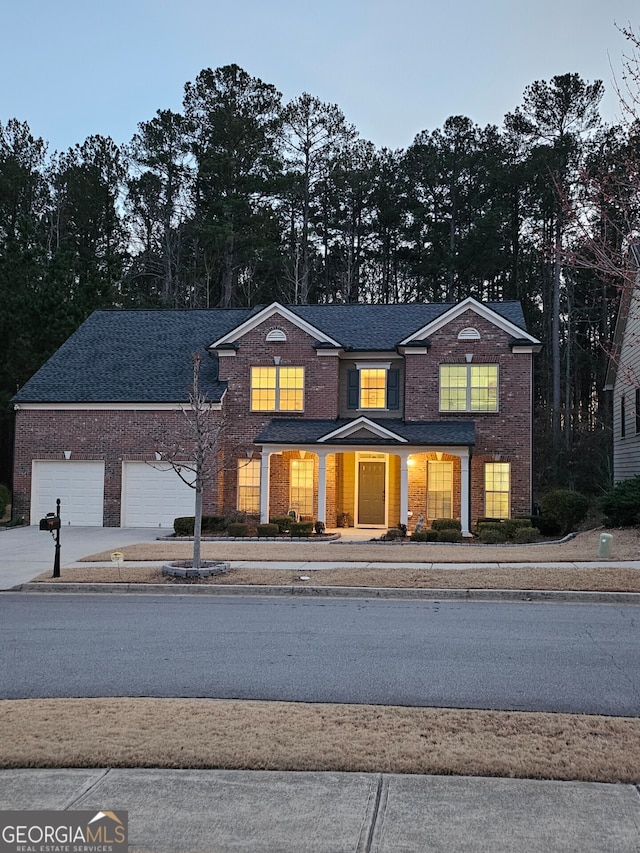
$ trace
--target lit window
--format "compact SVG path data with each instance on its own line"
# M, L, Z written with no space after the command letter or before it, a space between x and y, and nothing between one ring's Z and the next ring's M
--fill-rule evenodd
M361 365L356 365L356 369L349 369L347 379L347 408L351 409L374 410L389 410L400 409L400 371L396 368L391 368L389 364L378 364L369 366Z
M431 519L452 517L452 496L453 466L451 462L433 461L429 460L428 465L427 502L427 517Z
M440 369L440 411L467 411L474 412L498 410L498 365L492 364L441 364Z
M304 411L304 368L300 367L269 366L251 367L251 411L274 411L279 412Z
M260 460L256 460L238 459L238 469L237 510L248 513L258 513L260 509Z
M387 370L383 368L367 368L360 370L360 408L367 409L386 409Z
M313 459L295 459L291 461L290 478L290 502L291 508L296 510L301 515L305 515L309 516L313 515L313 485L314 463Z
M510 463L502 462L485 463L485 515L489 518L510 518Z

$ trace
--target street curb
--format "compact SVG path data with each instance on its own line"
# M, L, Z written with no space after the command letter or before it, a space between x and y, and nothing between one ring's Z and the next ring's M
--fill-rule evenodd
M162 595L166 594L236 596L290 596L324 598L332 597L425 600L501 601L531 603L542 602L573 603L640 604L640 593L538 590L472 589L430 589L400 588L261 585L141 584L135 583L110 584L92 583L43 583L25 583L13 588L9 592L43 593L144 594Z

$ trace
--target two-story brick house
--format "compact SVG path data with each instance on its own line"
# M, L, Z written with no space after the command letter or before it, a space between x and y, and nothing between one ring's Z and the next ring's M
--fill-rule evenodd
M184 432L184 416L193 352L205 353L200 383L211 404L211 418L220 419L219 472L204 496L205 513L217 514L236 509L259 514L262 520L292 510L333 527L344 523L376 529L440 517L458 517L466 534L479 516L504 517L531 512L533 355L541 343L527 332L519 303L482 304L470 298L456 304L266 306L250 309L174 311L96 311L15 396L16 424L13 509L34 523L61 498L64 518L70 523L115 526L170 526L177 515L193 514L193 492L155 458L159 447Z

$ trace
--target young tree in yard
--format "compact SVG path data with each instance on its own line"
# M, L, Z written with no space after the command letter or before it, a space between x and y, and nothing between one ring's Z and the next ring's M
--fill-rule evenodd
M201 389L200 378L202 355L196 352L193 356L193 381L188 395L189 403L183 410L185 421L184 435L168 447L160 446L157 451L159 461L168 463L178 475L182 481L195 490L194 537L192 568L198 571L201 567L201 538L204 490L218 472L217 457L218 441L222 427L222 419L214 419L212 404Z

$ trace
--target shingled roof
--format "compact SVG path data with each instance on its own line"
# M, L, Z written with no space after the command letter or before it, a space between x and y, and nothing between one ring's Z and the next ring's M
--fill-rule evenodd
M228 334L262 308L258 306L244 309L176 310L101 310L94 312L13 398L14 403L42 402L79 403L104 402L181 402L186 400L191 380L191 358L194 352L204 353L212 342ZM450 303L415 303L398 305L319 305L287 306L291 312L340 343L347 350L393 350L399 342L453 307ZM217 358L207 355L202 361L201 384L210 401L220 401L226 385L218 380ZM518 302L487 303L489 308L526 332L521 306Z
M377 420L369 418L371 422L399 436L411 445L469 446L475 444L475 424L472 420L442 421L404 421L400 419L391 419ZM350 419L289 419L284 418L271 420L255 439L255 444L275 444L302 445L316 443L325 436L351 423ZM373 433L366 434L366 430L362 430L351 436L341 436L322 442L328 446L335 445L377 445L387 444L397 446L400 442L390 439L381 438Z

